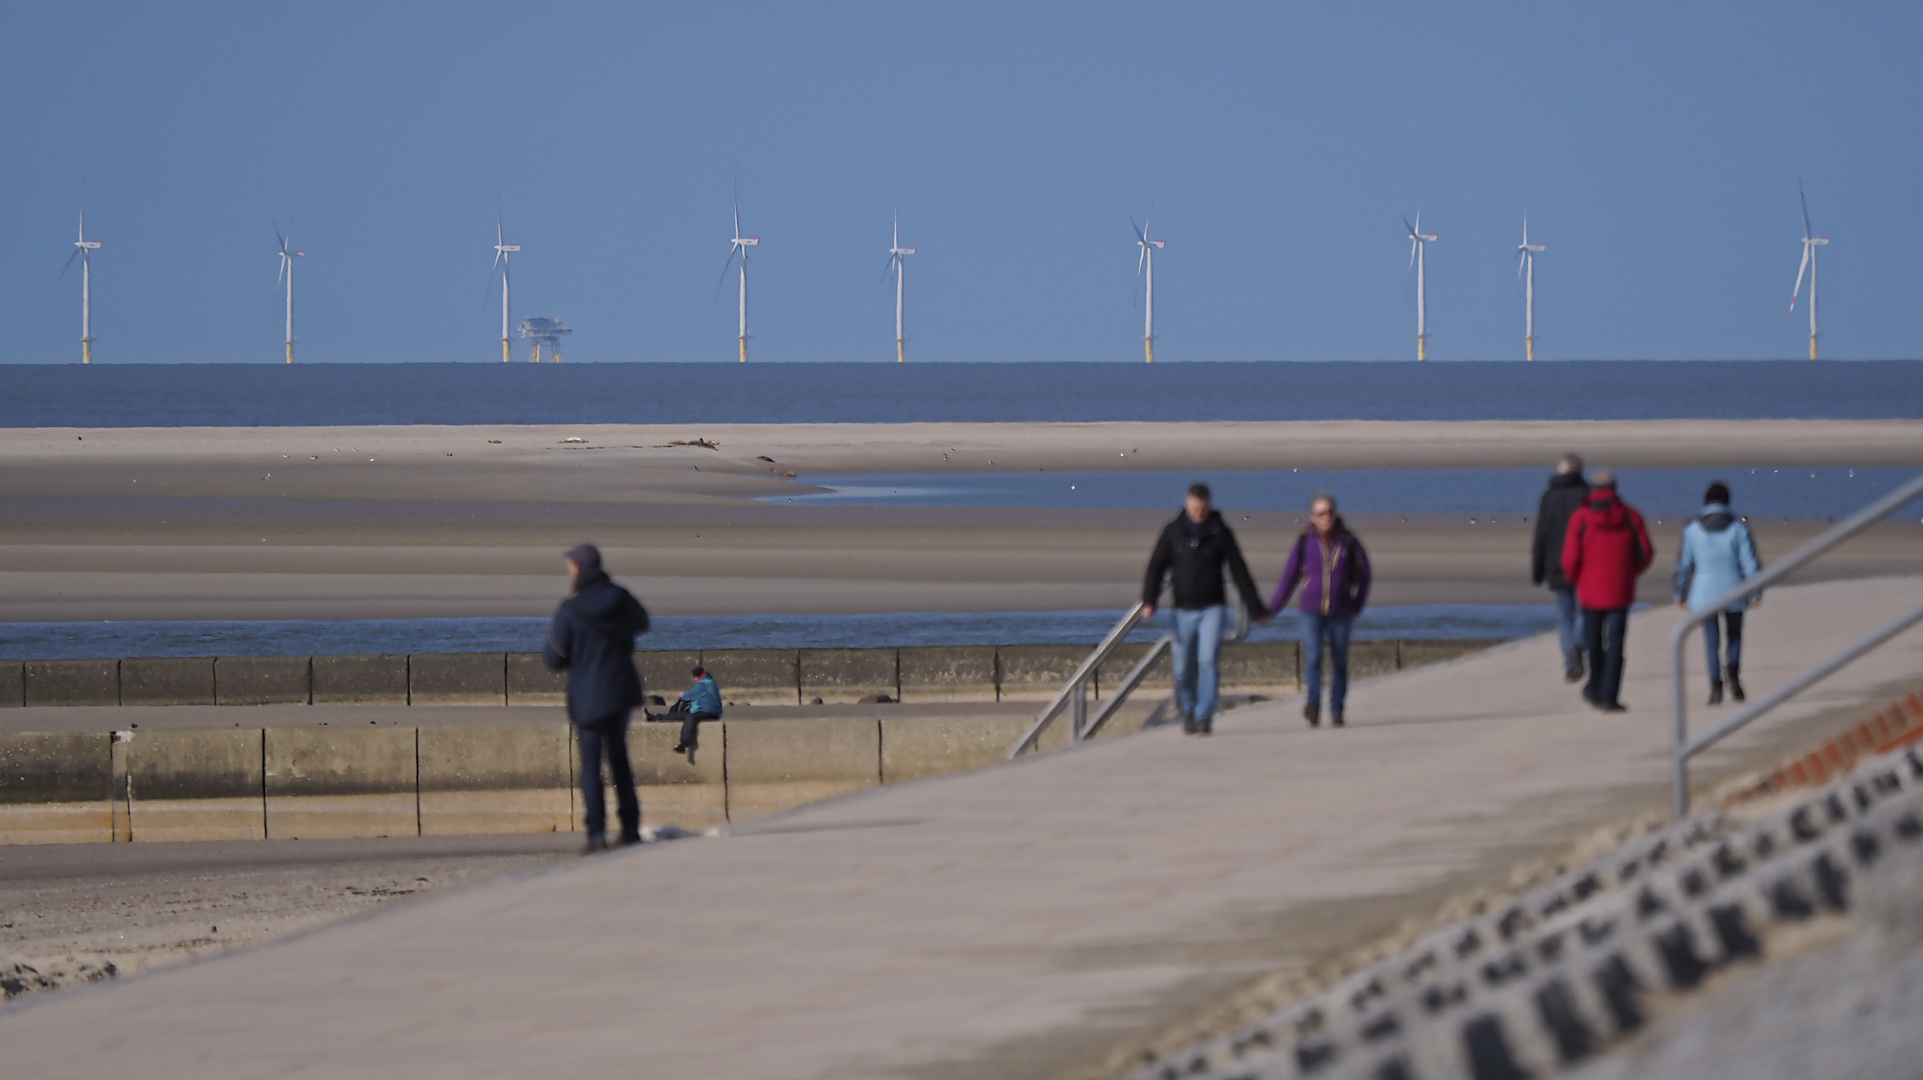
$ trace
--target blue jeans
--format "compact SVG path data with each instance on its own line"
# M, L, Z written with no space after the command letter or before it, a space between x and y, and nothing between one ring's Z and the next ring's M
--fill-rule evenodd
M1583 644L1582 618L1573 586L1565 586L1552 588L1558 612L1557 627L1563 662L1567 667L1571 651Z
M1744 616L1743 611L1727 611L1722 614L1721 620L1727 627L1728 646L1726 656L1726 663L1729 668L1736 669L1740 667ZM1722 682L1722 665L1719 661L1721 637L1717 618L1711 618L1703 623L1703 633L1707 656L1707 667L1710 682Z
M601 769L602 758L606 758L611 781L615 789L622 837L631 841L639 838L640 808L627 747L629 716L625 715L577 725L581 767L579 777L585 813L585 829L591 841L606 840L606 810Z
M1354 620L1353 616L1326 616L1305 612L1302 617L1304 680L1308 703L1319 705L1322 694L1322 664L1326 639L1331 662L1329 703L1332 716L1339 719L1344 714L1348 677L1348 656Z
M1174 609L1175 635L1173 668L1178 708L1181 714L1198 722L1208 722L1216 709L1219 683L1218 660L1227 607L1217 604L1206 609Z

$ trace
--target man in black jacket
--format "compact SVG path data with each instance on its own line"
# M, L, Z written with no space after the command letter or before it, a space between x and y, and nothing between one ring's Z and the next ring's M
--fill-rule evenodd
M565 554L573 593L556 611L543 657L548 669L568 671L567 706L570 720L576 725L581 761L580 776L589 854L606 848L606 810L600 762L605 757L616 794L623 845L640 841L640 809L626 743L631 711L642 702L642 684L633 660L635 637L649 628L649 614L630 592L612 582L602 568L600 551L584 542Z
M1233 533L1211 506L1211 492L1205 484L1191 485L1183 511L1163 529L1149 561L1143 587L1143 619L1153 618L1166 576L1173 592L1176 637L1173 662L1177 701L1186 733L1209 735L1217 702L1218 672L1217 659L1228 609L1223 577L1225 565L1253 619L1264 620L1268 617Z
M1580 456L1568 452L1559 460L1557 469L1540 501L1532 549L1532 582L1538 585L1547 584L1554 595L1558 610L1558 633L1567 682L1575 682L1584 679L1584 653L1582 645L1581 614L1577 604L1573 585L1562 574L1562 552L1571 516L1584 502L1590 489L1583 477L1584 464Z

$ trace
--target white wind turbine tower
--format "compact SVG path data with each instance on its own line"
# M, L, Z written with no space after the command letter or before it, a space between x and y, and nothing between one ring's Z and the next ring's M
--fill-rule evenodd
M1425 256L1426 245L1437 241L1437 234L1420 232L1420 209L1413 226L1404 218L1405 227L1412 242L1411 255L1411 264L1416 274L1417 327L1418 361L1426 361L1426 301Z
M891 268L895 271L896 285L895 339L897 347L897 363L905 361L903 325L903 281L905 257L916 252L915 247L902 247L899 242L899 218L897 210L895 215L893 241L889 253Z
M1813 236L1807 209L1807 200L1799 182L1799 197L1801 201L1804 226L1802 261L1792 296L1790 312L1794 311L1804 272L1807 269L1811 286L1811 294L1808 306L1809 314L1809 360L1818 360L1817 279L1817 248L1828 244L1831 238Z
M520 252L522 248L521 244L505 245L501 218L497 213L497 242L494 248L497 255L493 266L501 271L502 281L502 303L501 330L502 358L504 363L510 362L509 310L509 270L508 259L511 254Z
M276 223L276 234L280 244L279 254L280 270L277 281L284 276L286 291L285 326L285 363L290 364L294 363L293 304L293 287L292 283L294 258L304 256L304 251L290 249L288 237L280 232Z
M75 258L79 258L83 268L82 343L82 364L91 364L91 345L93 341L90 328L91 308L90 273L90 253L102 247L101 242L86 240L84 229L84 207L79 214L78 238L75 243L75 251L63 267L62 277Z
M748 358L746 344L748 333L746 318L746 266L748 259L748 248L759 244L759 237L742 237L739 225L738 192L734 204L734 233L728 258L724 265L721 281L725 282L726 273L738 253L740 257L739 276L739 325L738 330L739 362L746 363Z
M1153 363L1153 255L1156 250L1164 247L1166 242L1153 240L1148 237L1148 230L1153 209L1141 227L1136 227L1131 217L1131 225L1137 234L1140 253L1138 260L1138 277L1145 278L1145 354L1147 363Z
M1526 304L1525 329L1526 360L1534 361L1534 346L1536 339L1533 329L1533 306L1534 302L1533 279L1533 259L1536 254L1546 250L1546 244L1531 244L1529 240L1527 211L1525 211L1522 242L1519 248L1519 276L1525 279L1525 300Z

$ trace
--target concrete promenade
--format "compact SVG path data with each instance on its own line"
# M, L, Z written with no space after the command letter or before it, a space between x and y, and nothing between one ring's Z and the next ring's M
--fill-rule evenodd
M1593 827L1667 806L1666 637L1675 609L1656 609L1632 621L1626 716L1594 713L1562 682L1553 644L1539 638L1367 683L1352 691L1348 730L1307 730L1293 701L1236 710L1204 741L1165 729L977 772L890 787L740 827L724 838L675 842L427 898L291 940L0 1013L0 1043L11 1073L39 1077L492 1076L637 1076L671 1078L1044 1077L1091 1058L1142 1030L1176 1020L1260 972L1302 968L1430 909L1452 890L1498 883L1512 864L1558 851ZM1750 621L1744 681L1758 695L1923 598L1923 579L1883 579L1776 589ZM1923 631L1912 631L1698 761L1699 781L1775 760L1923 678ZM1692 642L1691 702L1701 700L1700 649Z

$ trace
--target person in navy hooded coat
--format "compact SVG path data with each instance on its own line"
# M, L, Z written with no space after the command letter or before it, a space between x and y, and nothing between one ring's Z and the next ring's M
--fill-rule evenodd
M556 609L544 654L547 668L569 671L566 699L569 718L576 725L581 761L580 777L589 854L606 848L606 811L601 766L604 758L616 793L622 844L639 842L640 809L626 742L631 713L643 700L643 686L633 658L636 636L649 628L649 614L630 592L612 582L602 568L600 551L584 542L565 555L573 594Z

